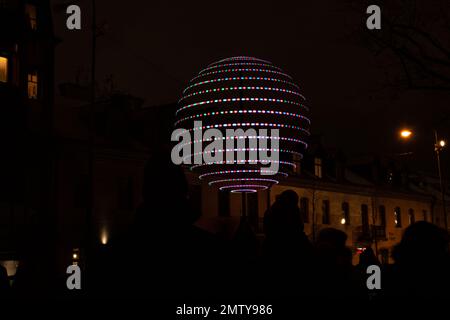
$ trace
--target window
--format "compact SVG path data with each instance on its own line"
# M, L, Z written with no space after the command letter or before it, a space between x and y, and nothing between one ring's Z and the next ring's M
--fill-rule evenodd
M402 224L401 217L401 209L398 207L396 207L394 211L394 221L395 227L400 228L401 228Z
M368 211L368 207L366 204L362 204L361 207L361 215L362 229L364 233L368 233L369 229L369 220Z
M131 177L122 177L118 179L118 208L121 210L126 210L130 211L134 209L134 192L133 178Z
M295 173L299 175L301 174L301 156L297 154L294 154L293 157L293 163L295 164L295 168L293 169L294 173Z
M219 191L218 194L218 203L219 209L218 207L219 212L219 216L223 217L227 217L230 216L230 195L229 191L225 191Z
M330 204L328 200L323 200L322 207L322 224L330 224Z
M28 98L31 99L37 99L38 97L38 76L37 72L33 72L28 74Z
M302 217L304 223L309 223L309 199L305 197L302 197L300 200L300 210Z
M428 221L428 215L427 210L423 210L423 221Z
M5 57L0 57L0 82L7 82L8 80L8 59Z
M389 171L387 178L389 184L392 184L394 180L394 175L392 171Z
M386 211L385 206L381 205L379 208L379 221L381 226L385 227L386 225Z
M315 158L314 162L315 168L315 176L319 178L322 178L322 159L318 158Z
M25 7L25 13L28 20L28 23L31 30L36 30L37 28L37 21L36 6L31 4L26 4Z
M408 214L409 223L410 225L414 223L415 222L415 218L414 211L413 209L409 209Z
M347 202L343 202L342 205L342 217L341 224L350 225L350 216L349 203Z

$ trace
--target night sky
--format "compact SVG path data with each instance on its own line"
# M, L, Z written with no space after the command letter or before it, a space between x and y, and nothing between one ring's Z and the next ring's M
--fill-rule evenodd
M146 1L117 1L97 0L98 24L104 25L104 35L98 38L98 82L113 74L116 89L144 98L146 107L176 102L189 80L208 64L230 56L247 55L271 61L291 75L300 86L312 110L312 132L321 135L326 146L341 148L350 155L369 153L389 154L413 151L408 161L422 169L434 171L432 123L443 117L449 108L450 92L426 91L408 91L394 92L384 89L386 69L380 66L390 61L397 68L395 59L387 56L375 56L373 52L353 39L352 34L365 27L366 17L365 6L358 12L350 11L338 1L327 0L286 2L282 1L185 1L175 2L158 0ZM65 28L66 13L54 7L54 21L55 33L62 41L56 48L56 84L75 80L77 73L87 81L90 68L90 0L77 1L82 10L82 31L70 31ZM415 130L417 136L406 145L397 138L396 132L404 124ZM439 128L443 136L450 137L449 121ZM444 166L450 169L449 156L444 154ZM64 105L64 100L57 96L57 105ZM64 1L52 1L56 4Z

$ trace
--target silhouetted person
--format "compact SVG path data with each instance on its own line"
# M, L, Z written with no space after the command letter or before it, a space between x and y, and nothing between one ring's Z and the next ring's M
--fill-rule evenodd
M424 297L442 297L449 298L450 278L449 242L448 235L444 230L433 224L423 221L419 221L409 226L405 231L399 244L394 247L393 256L395 263L388 277L387 285L388 295L394 295Z
M267 211L264 218L265 244L264 245L265 255L269 257L287 257L292 256L293 251L298 250L304 246L308 247L309 243L304 233L304 227L300 211L298 205L298 196L293 190L287 190L278 196L276 201L274 203Z
M0 297L6 297L10 290L9 290L10 288L7 271L6 268L1 265L0 266Z
M367 267L371 265L380 265L380 264L372 248L371 247L367 247L359 256L359 262L358 267L362 270L366 271Z
M317 282L319 291L317 294L321 296L333 297L356 296L361 296L361 289L359 285L358 276L352 264L352 252L346 245L347 236L345 232L334 228L325 228L320 231L315 244L316 258L315 278Z
M241 217L240 223L234 235L232 241L233 249L233 254L238 260L242 261L251 262L255 262L258 256L259 243L255 233L250 224L247 217Z
M379 297L381 295L381 291L377 289L378 290L369 290L366 283L369 276L371 276L367 272L368 267L374 265L380 266L380 264L375 254L375 253L371 247L367 247L359 254L359 262L356 269L358 273L359 281L358 279L360 291L366 291L366 296L372 300Z
M264 222L265 239L263 248L264 260L266 263L266 274L268 289L271 295L280 295L284 296L292 294L299 295L308 295L311 284L307 281L310 280L310 271L312 259L312 246L304 233L304 227L300 211L298 205L298 196L293 190L287 190L280 194L274 203L265 213Z

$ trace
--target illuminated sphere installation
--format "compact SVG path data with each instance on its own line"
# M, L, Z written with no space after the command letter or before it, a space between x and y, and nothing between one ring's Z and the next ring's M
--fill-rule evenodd
M204 151L196 152L193 146L189 155L191 159L190 169L199 175L200 180L205 180L212 186L233 192L254 192L267 189L289 175L297 165L307 147L307 138L309 134L310 121L308 117L309 110L305 103L305 99L291 77L270 62L251 57L240 56L225 59L211 64L199 72L184 91L177 108L175 127L187 129L193 137L196 130L219 129L223 134L223 149L213 151L223 153L223 161L194 163L194 156ZM241 151L247 153L244 161L235 155L233 160L226 159L226 152L231 150L226 146L226 129L256 129L257 135L249 135L244 148L238 148L236 141L231 151L236 152ZM278 152L277 169L262 175L261 169L269 171L269 164L253 160L249 155L251 151L265 151ZM279 129L279 148L272 148L271 129ZM256 139L258 143L257 150L251 147L250 139ZM266 138L266 148L262 150L261 143ZM194 121L201 121L201 128L194 125ZM211 142L203 141L203 149ZM192 139L190 143L192 146L196 140Z

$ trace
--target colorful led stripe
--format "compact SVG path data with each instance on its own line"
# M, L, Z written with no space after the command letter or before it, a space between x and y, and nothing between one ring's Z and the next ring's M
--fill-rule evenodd
M236 187L237 189L244 188L257 188L263 190L267 190L268 188L267 186L261 185L256 185L252 184L244 185L240 184L238 185L232 185L220 187L219 190L235 189Z
M283 83L288 84L295 87L298 89L300 88L295 84L289 81L282 80L274 78L264 77L245 76L243 77L230 77L214 79L209 80L196 83L189 86L183 91L183 95L184 94L190 89L194 87L210 83L222 82L227 81L233 81L240 80L238 81L247 80L256 80L267 81Z
M215 74L225 73L240 72L256 72L267 73L271 73L284 76L290 79L291 80L293 80L291 76L288 75L283 72L272 70L267 69L249 68L236 68L232 69L228 69L213 71L205 73L201 73L197 76L190 80L192 82L200 78Z
M284 128L297 130L302 131L309 135L310 133L309 131L301 127L287 124L271 123L253 123L247 122L249 123L230 123L220 124L210 125L199 127L195 127L192 129L188 129L189 132L193 131L204 130L215 128L223 128L244 127L269 127Z
M272 65L263 63L245 62L238 62L234 63L226 63L224 64L216 65L209 67L206 68L201 71L200 72L201 75L202 73L210 70L219 68L224 67L244 66L259 66L270 67L274 69L279 71L283 71L282 69Z
M272 98L247 97L244 97L240 98L230 98L218 99L202 101L190 104L178 109L176 112L176 114L183 110L201 105L229 102L245 102L252 101L250 102L258 101L269 102L282 103L300 106L305 108L305 109L309 111L307 107L304 104L289 100Z
M227 136L219 138L214 139L219 141L222 140L240 140L245 139L254 140L252 139L262 140L266 139L271 140L278 140L291 142L295 143L299 143L303 144L306 148L308 147L307 143L301 140L293 138L283 137L261 136L244 136L226 137ZM202 140L196 140L181 144L179 144L176 146L178 150L181 150L184 146L188 145L192 145L195 143L206 142L210 142L212 139L210 140L206 140L200 139Z
M248 181L265 182L273 184L278 184L279 182L278 180L262 178L235 178L233 179L227 179L215 180L208 183L210 186L215 184L222 183L231 182Z
M286 177L289 175L286 173L277 171L269 170L262 168L261 169L255 170L249 170L245 169L237 170L227 170L219 171L208 173L203 174L198 177L201 181L204 177L218 175L239 174L245 174L250 173L261 174L262 172L267 173L271 175L276 175L278 174Z
M230 191L232 193L257 193L258 190L252 189L235 189Z
M179 103L184 100L193 96L210 93L227 91L240 90L244 90L273 91L293 94L299 96L304 100L306 100L306 98L301 94L295 91L290 90L281 88L270 87L252 86L236 86L234 87L228 87L216 88L199 91L183 96L178 102Z
M224 161L210 162L202 164L196 165L191 166L191 171L196 170L194 169L200 168L205 166L216 165L221 165L225 164L229 165L238 164L256 164L260 163L262 164L266 164L270 162L272 163L276 163L293 167L294 169L298 166L294 163L285 161L279 161L273 160L269 161L261 160L253 160L250 159L246 160L237 160L229 161L231 160Z
M252 57L242 56L237 56L239 57L234 57L223 59L219 61L212 63L208 66L210 66L223 63L223 62L234 61L258 61L267 64L272 65L272 63L268 61Z
M183 158L183 161L185 161L193 156L204 154L210 154L214 152L216 153L235 152L258 151L272 152L276 152L288 154L293 154L297 155L301 157L304 156L300 153L295 151L272 148L235 148L233 149L223 149L212 151L206 151L198 152L191 154L188 155Z
M202 118L211 116L235 114L264 114L277 115L295 117L302 119L306 121L310 124L310 120L306 117L300 114L288 112L272 110L225 110L221 111L205 112L204 113L192 115L181 119L175 122L175 126L182 122L198 118Z

